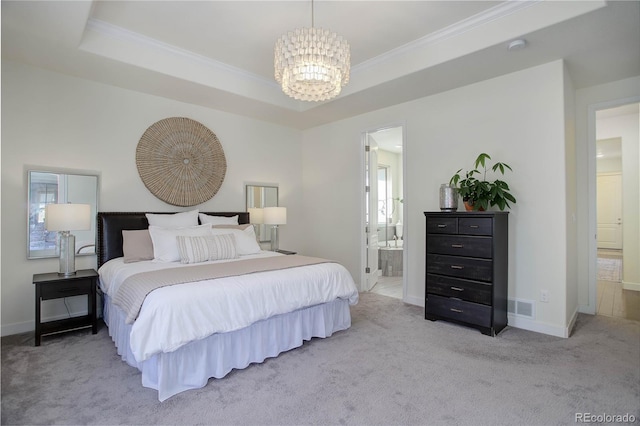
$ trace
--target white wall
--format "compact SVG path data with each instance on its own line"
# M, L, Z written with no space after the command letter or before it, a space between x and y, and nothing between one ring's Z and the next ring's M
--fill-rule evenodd
M595 235L596 227L596 159L595 155L596 127L595 111L599 109L607 109L640 100L640 76L582 89L576 90L576 151L577 163L578 203L577 209L578 213L578 266L579 308L580 312L595 314L596 310L596 239ZM631 259L637 264L639 250L636 245L640 243L640 230L634 235L626 235L630 230L625 228L625 240L630 240L636 247L630 247L630 255L637 257ZM638 171L638 163L628 165ZM637 224L639 216L636 212L635 220Z
M567 334L566 310L567 253L575 249L566 247L567 226L564 75L563 62L557 61L551 63L323 126L305 132L303 140L303 171L305 194L304 206L310 225L308 251L313 255L341 258L357 280L361 277L362 214L363 210L362 145L361 132L403 122L406 130L404 153L406 158L405 167L404 209L408 220L404 225L405 245L409 251L405 267L408 285L405 301L424 306L424 301L425 211L438 209L438 190L460 167L471 167L478 153L487 151L495 160L509 163L515 171L506 176L518 201L510 213L509 297L538 301L541 289L549 290L550 303L537 303L535 321L519 321L518 326L558 335ZM331 173L326 173L328 166L325 158L332 158ZM324 206L316 200L334 200ZM322 147L324 156L317 156L318 147Z
M363 158L362 132L400 124L406 129L405 145L404 222L405 245L410 250L405 267L408 284L406 302L424 305L424 211L438 209L438 189L458 168L470 166L479 152L484 151L515 169L506 177L519 201L510 212L509 297L533 300L537 308L535 321L509 320L512 325L562 336L568 331L572 302L567 280L571 280L571 255L577 245L578 298L582 312L595 300L589 292L589 205L588 106L640 94L640 77L576 92L577 243L571 243L570 171L565 140L569 139L567 82L563 64L558 61L301 132L225 113L107 86L5 61L2 70L2 335L33 329L34 312L32 274L57 270L57 259L26 261L26 191L25 164L97 171L101 176L100 211L177 210L151 196L137 176L134 157L136 144L146 128L162 118L185 115L204 124L218 135L227 155L228 172L221 190L213 199L199 207L203 210L244 210L244 182L279 183L281 205L288 207L288 224L281 228L281 247L341 261L359 281L361 274ZM80 257L78 267L95 267L95 257ZM537 303L541 289L549 290L550 303ZM65 311L54 306L44 314L52 316Z
M288 207L288 224L281 228L281 244L283 248L298 249L302 246L303 232L307 224L302 215L301 165L299 161L290 161L301 156L299 131L238 116L75 78L8 61L2 61L2 205L2 280L2 335L33 330L35 313L33 274L58 270L58 259L26 260L27 212L26 165L96 171L100 176L99 211L173 211L182 210L158 200L147 190L138 175L135 160L135 150L140 137L149 126L161 119L174 116L187 117L198 121L213 131L221 142L227 159L227 173L222 187L214 198L196 207L204 211L245 211L244 182L279 183L280 205ZM53 318L67 313L61 300L45 302L43 317ZM77 258L78 269L96 267L95 256ZM86 302L75 297L70 304L72 313L86 311Z

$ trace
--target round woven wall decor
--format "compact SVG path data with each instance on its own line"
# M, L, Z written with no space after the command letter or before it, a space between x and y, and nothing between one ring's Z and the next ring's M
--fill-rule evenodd
M158 121L149 127L141 137L136 150L136 162L139 174L146 187L158 198L170 204L178 206L193 206L204 202L212 198L222 185L226 172L226 160L223 149L216 135L201 123L187 118L173 117Z

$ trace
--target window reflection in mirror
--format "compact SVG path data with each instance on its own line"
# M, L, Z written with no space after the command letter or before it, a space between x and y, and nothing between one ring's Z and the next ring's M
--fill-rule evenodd
M248 184L245 186L246 194L246 203L247 209L251 208L278 207L278 186L274 184ZM271 240L270 231L265 224L261 224L255 227L259 242L268 242Z
M98 194L98 176L54 171L29 170L28 175L28 210L27 257L30 259L50 257L57 257L57 232L50 232L45 229L45 208L46 204L67 203L90 204L92 217L96 217ZM82 255L95 254L95 222L93 219L91 230L83 231L71 231L76 237L76 255Z

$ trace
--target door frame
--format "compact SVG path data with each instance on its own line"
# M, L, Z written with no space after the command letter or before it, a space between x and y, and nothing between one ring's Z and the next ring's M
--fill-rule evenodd
M596 314L597 310L597 193L596 189L597 183L596 146L597 142L596 135L596 112L600 110L609 109L633 103L640 103L640 96L633 96L628 98L624 98L601 102L588 105L587 153L588 157L587 161L588 181L588 248L588 286L589 290L588 299L588 313Z
M397 122L391 124L365 129L360 132L360 152L364 154L367 141L367 135L373 133L387 129L401 127L402 131L402 177L403 199L403 212L402 216L403 230L403 275L402 279L403 295L403 301L407 299L408 253L408 244L410 240L409 232L408 219L409 203L407 199L407 170L406 166L407 158L407 130L405 122ZM366 168L365 155L361 155L360 160L360 198L361 202L360 215L360 234L361 260L360 265L361 277L359 285L360 290L366 288L366 284L367 276L365 272L366 264L367 247L366 240L366 205L365 178Z

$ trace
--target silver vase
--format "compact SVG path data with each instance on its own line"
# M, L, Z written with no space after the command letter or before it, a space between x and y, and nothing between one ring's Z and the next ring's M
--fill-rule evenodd
M441 184L439 193L440 209L442 211L457 211L458 207L458 195L457 188L451 186L447 184Z

